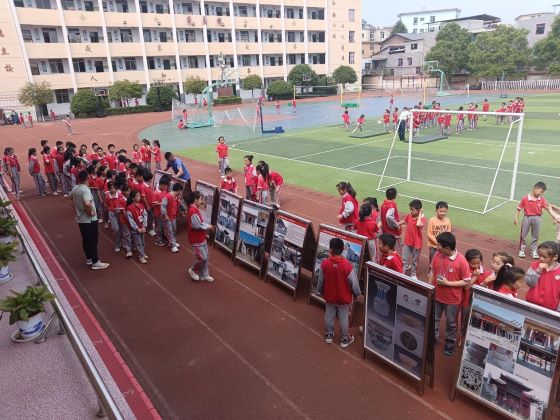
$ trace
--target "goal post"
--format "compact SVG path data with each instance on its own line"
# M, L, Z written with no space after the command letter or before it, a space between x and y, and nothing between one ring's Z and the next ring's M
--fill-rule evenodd
M387 152L377 189L384 192L387 188L400 185L398 192L400 196L420 199L428 202L447 201L450 207L480 214L485 214L515 200L515 193L519 178L519 160L523 135L524 113L464 111L441 109L411 109L407 114L401 115L405 130L405 139L401 142L396 130ZM533 181L526 178L531 174L521 173L523 185Z

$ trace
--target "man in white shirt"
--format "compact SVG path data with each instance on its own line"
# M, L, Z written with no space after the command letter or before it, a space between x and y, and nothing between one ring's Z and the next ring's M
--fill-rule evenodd
M407 107L404 107L399 117L398 133L400 141L405 141L405 139L406 123L407 119L412 117L411 113Z

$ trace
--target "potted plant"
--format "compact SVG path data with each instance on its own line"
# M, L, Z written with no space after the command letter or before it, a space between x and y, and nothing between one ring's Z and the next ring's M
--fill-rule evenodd
M15 254L18 247L18 242L11 242L9 243L0 243L0 284L6 283L12 279L13 275L9 270L9 263L16 260L16 256Z
M4 218L0 217L0 243L8 243L13 242L17 236L17 229L16 231L17 220L10 216Z
M38 287L28 286L23 293L12 291L10 295L0 301L0 312L6 312L10 314L9 321L10 325L17 324L18 330L11 337L17 341L25 341L30 340L40 334L44 327L43 318L43 314L45 311L45 304L56 297L49 292L46 286L42 286Z

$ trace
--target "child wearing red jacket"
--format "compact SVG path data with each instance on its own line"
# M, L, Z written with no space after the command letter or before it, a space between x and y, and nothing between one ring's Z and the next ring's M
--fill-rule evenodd
M4 151L3 163L4 169L10 178L12 183L12 191L15 195L18 201L22 194L20 188L20 174L21 168L17 156L16 156L12 147L6 147Z
M347 259L342 256L344 249L344 242L339 238L331 238L329 245L330 256L322 261L319 272L318 285L318 292L325 300L325 342L329 344L333 343L334 339L334 320L338 316L341 331L340 348L345 348L352 344L354 340L354 336L349 333L349 318L351 305L354 297L360 296L361 292L357 276L352 265Z
M422 247L422 227L426 224L426 219L423 214L422 207L422 201L415 199L409 202L410 212L401 223L401 225L406 225L403 252L402 257L405 264L404 270L405 274L410 270L410 277L415 280L417 280L416 273L419 259Z
M175 253L179 252L178 246L180 245L176 241L176 233L177 229L176 220L180 205L180 197L182 196L183 186L179 183L175 183L172 187L172 192L161 192L161 203L160 208L163 232L172 252Z
M132 240L139 255L139 261L142 265L147 263L147 256L145 252L145 240L144 235L146 231L147 221L147 213L141 201L142 197L138 190L131 190L127 203L126 211L128 223L131 233Z
M392 235L387 233L383 233L378 236L379 246L379 264L387 268L399 273L403 274L403 262L399 254L395 250L396 238Z
M218 159L218 170L222 179L225 175L225 168L229 166L229 157L228 146L225 141L225 137L221 135L218 139L218 143L216 147L216 151Z
M484 285L487 277L491 274L491 270L485 272L482 266L483 260L482 253L477 249L470 249L465 252L465 258L469 266L471 277L470 281L462 290L461 308L462 322L462 327L463 335L465 334L468 326L468 319L472 297L472 292L471 287L474 285Z
M28 169L30 174L33 178L37 191L37 195L41 196L43 197L47 195L47 190L45 182L41 174L40 170L40 166L39 162L37 158L37 152L36 148L29 148L28 155L29 162Z
M233 172L231 168L230 167L226 167L224 171L225 177L222 179L220 188L223 190L229 191L235 194L237 194L237 185L236 181L233 177Z
M199 191L193 191L189 197L188 202L187 224L188 230L188 238L193 248L194 254L196 259L194 264L188 270L190 277L193 281L204 281L211 282L215 279L209 275L208 263L209 253L206 238L208 230L213 230L213 226L205 223L199 208L204 205L204 199Z
M270 171L269 174L270 198L271 202L275 207L280 208L280 200L279 198L281 186L282 186L284 181L282 176L278 172Z
M527 285L530 288L525 297L526 301L556 311L560 310L560 263L558 262L559 250L559 245L551 241L547 241L540 244L537 250L539 258L539 260L534 262L527 271L525 279Z
M123 206L123 198L121 192L119 192L115 183L111 181L107 183L109 189L105 197L105 206L107 210L109 224L114 234L114 240L115 238L114 246L115 252L119 254L122 240L121 237L119 222L118 218L119 214L119 206Z
M126 212L127 201L131 191L128 185L124 184L121 188L121 196L117 202L117 218L119 227L119 231L120 239L119 245L124 247L126 251L126 258L130 258L133 256L132 251L132 245L131 240L130 229L128 223Z
M341 182L336 185L336 187L341 197L341 206L337 217L339 221L343 226L345 230L350 231L354 230L354 223L358 218L359 211L358 207L358 203L356 199L356 193L352 186L349 182Z
M256 170L252 162L254 157L251 155L246 155L244 158L245 167L244 165L244 173L246 192L246 196L245 198L252 201L256 201L256 197L257 175Z
M147 139L142 139L142 147L140 148L140 152L141 162L147 172L151 170L151 161L152 151L150 143L151 142Z
M51 154L51 148L47 145L43 147L42 156L43 154L44 171L51 190L51 192L54 196L58 195L57 188L58 190L58 182L57 178L55 174L56 162L55 158Z
M376 253L377 255L376 237L379 230L379 227L376 221L372 216L373 208L371 204L366 202L362 204L359 213L359 218L354 223L354 229L356 233L366 237L370 259L370 261L377 262Z
M386 190L386 199L382 204L380 209L381 229L383 233L387 233L393 235L396 241L395 246L396 251L400 255L402 251L401 236L402 233L398 209L395 201L397 196L397 191L395 187L391 187Z
M132 162L138 165L139 167L142 163L141 154L139 149L139 145L137 144L133 144Z

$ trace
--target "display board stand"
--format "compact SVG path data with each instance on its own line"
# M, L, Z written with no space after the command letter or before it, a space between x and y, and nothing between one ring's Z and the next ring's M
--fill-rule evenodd
M217 219L219 194L217 186L207 183L203 181L197 180L195 190L196 191L200 192L204 199L204 206L200 210L205 221L210 224L215 225ZM212 233L210 233L210 243L212 243L215 235L215 231Z
M316 245L316 240L312 229L312 225L310 221L291 214L284 211L277 211L275 218L271 245L269 257L267 265L265 281L270 278L293 291L293 299L295 302L297 293L302 266L307 262L312 268Z
M460 349L460 357L451 394L452 401L458 392L476 400L484 405L509 418L529 418L537 420L551 419L560 373L558 362L560 342L560 313L477 286L472 286L473 297L468 320L467 330Z
M416 280L372 262L366 262L367 271L365 292L364 329L363 338L364 358L370 353L409 376L417 382L419 395L423 395L426 382L429 377L429 387L434 387L434 317L435 289L432 285Z
M172 188L175 183L179 183L183 185L183 188L185 188L187 184L187 182L181 179L176 177L172 174L169 173L162 170L155 170L152 184L154 191L159 190L158 185L159 187L159 182L164 175L166 175L170 177L170 183L169 190L171 193L172 189Z
M217 207L216 228L214 247L218 247L228 253L234 258L238 233L240 210L243 200L240 196L225 190L220 190L218 203Z
M329 243L332 238L339 238L343 240L345 247L342 255L354 265L354 269L359 280L361 275L365 250L367 246L367 237L324 224L320 224L317 239L317 246L314 260L312 280L309 297L309 304L314 300L325 304L325 302L318 292L318 275L322 261L329 257Z
M274 226L274 214L271 207L247 200L243 200L239 214L238 230L234 256L234 263L240 262L258 271L260 279L264 270L265 254L270 248L272 233Z

